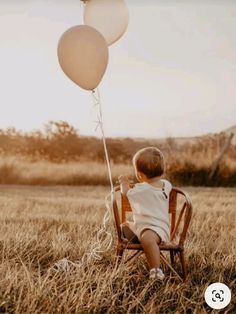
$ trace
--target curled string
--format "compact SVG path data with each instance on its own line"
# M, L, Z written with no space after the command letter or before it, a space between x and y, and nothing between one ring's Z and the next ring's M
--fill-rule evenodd
M105 132L104 131L102 110L100 96L98 88L97 91L93 90L92 92L92 96L94 104L94 107L98 109L97 119L96 126L95 130L100 129L102 136L104 150L107 166L110 184L111 189L110 193L106 195L105 200L106 211L103 218L102 225L98 231L97 230L96 239L91 245L89 252L84 253L80 261L73 262L66 258L62 259L53 265L49 270L50 271L58 272L61 271L69 272L73 269L76 269L80 267L85 264L85 262L89 263L93 259L97 260L101 260L102 258L101 254L107 252L111 247L113 241L112 234L107 231L107 224L109 223L111 215L111 195L114 194L114 186L113 186L111 169L108 152L106 144Z

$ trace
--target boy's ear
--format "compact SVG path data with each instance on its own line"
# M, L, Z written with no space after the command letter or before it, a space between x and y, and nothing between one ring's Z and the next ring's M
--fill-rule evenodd
M140 180L144 180L146 177L143 173L138 171L137 174L138 179Z

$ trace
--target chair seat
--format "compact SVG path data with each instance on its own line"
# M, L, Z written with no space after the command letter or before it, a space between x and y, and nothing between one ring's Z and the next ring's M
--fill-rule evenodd
M162 241L159 246L160 250L171 250L182 251L183 249L182 247L175 243L176 242L170 241L166 242ZM121 244L123 248L133 250L143 250L141 243L133 243L128 241L127 239L123 238Z

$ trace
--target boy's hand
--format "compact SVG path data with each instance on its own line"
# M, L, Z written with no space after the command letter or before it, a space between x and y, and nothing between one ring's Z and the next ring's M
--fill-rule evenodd
M124 195L126 195L130 187L129 184L129 178L128 180L127 176L121 175L118 178L119 184L120 182L121 193Z
M118 177L119 184L128 183L129 185L129 178L128 180L127 176L121 175Z

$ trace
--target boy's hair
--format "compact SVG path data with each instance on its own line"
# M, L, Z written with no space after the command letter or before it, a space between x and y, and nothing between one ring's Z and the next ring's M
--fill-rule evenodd
M165 165L164 164L164 157L161 151L155 147L148 147L140 150L134 155L133 159L133 163L137 171L141 172L147 176L147 178L151 178L159 176L161 176L164 172Z

